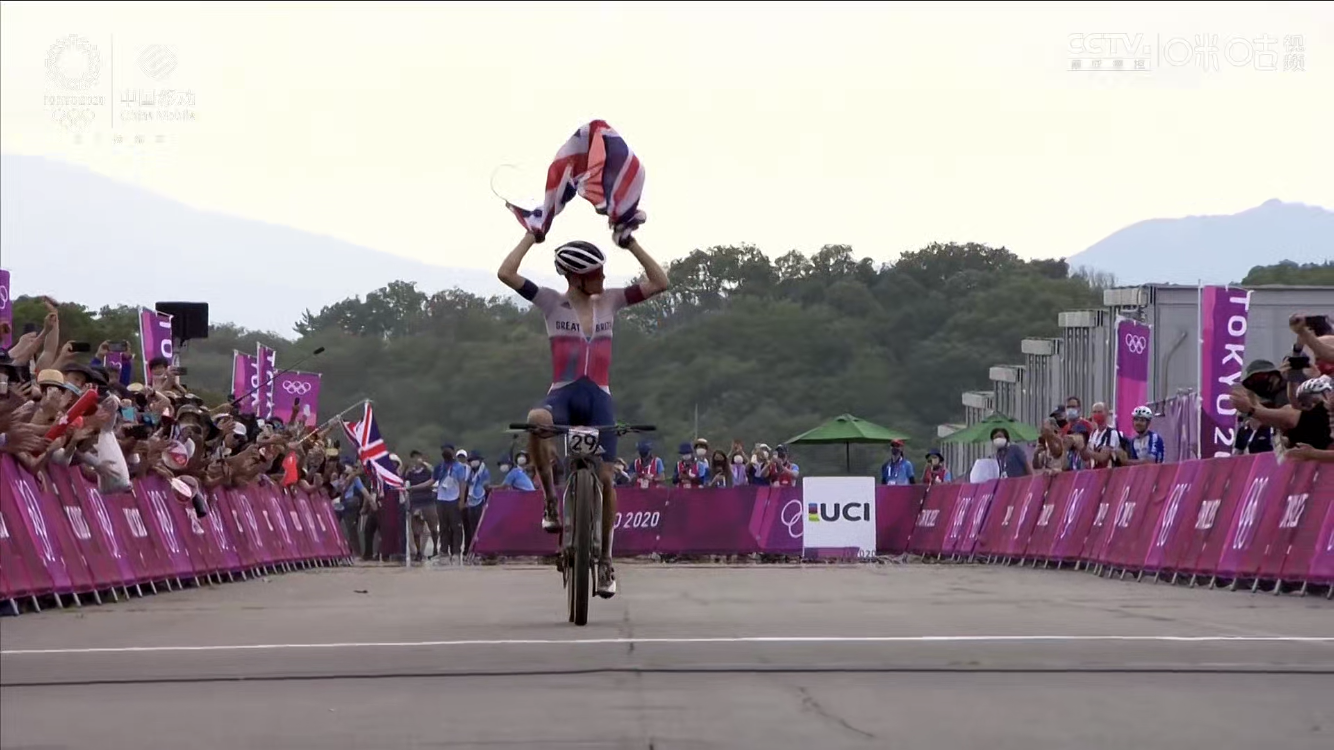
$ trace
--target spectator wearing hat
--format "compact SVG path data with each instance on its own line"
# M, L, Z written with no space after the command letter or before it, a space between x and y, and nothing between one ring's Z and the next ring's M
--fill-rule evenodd
M435 467L433 478L436 484L437 511L442 529L441 545L437 552L443 564L449 565L461 560L464 549L463 509L467 502L465 492L468 486L468 467L460 457L466 460L466 451L458 451L451 445L445 444L442 448L442 462Z
M633 461L633 479L635 486L643 489L662 486L665 476L665 468L663 460L654 454L652 442L646 439L639 441L637 448L638 457Z
M507 458L503 458L497 463L498 474L501 478L501 482L497 487L523 491L535 491L536 487L528 474L522 467L515 465Z
M747 470L750 484L756 486L769 486L771 482L768 476L768 468L772 454L771 450L767 444L757 443L751 455Z
M769 466L768 477L773 486L786 487L795 486L800 476L800 467L791 460L785 445L779 444L774 449L774 454Z
M464 529L464 554L471 556L475 542L475 535L490 492L491 475L482 455L476 450L467 455L468 464L466 504L462 509L462 517ZM462 564L461 556L458 564Z
M615 487L627 487L633 485L634 479L629 472L627 463L623 458L617 457L613 463L613 482Z
M1283 369L1275 366L1270 360L1256 359L1248 363L1243 371L1241 383L1243 388L1256 396L1260 405L1272 408L1284 406L1289 403L1288 392L1285 386ZM1268 453L1274 450L1276 437L1274 429L1254 418L1237 412L1237 427L1232 448L1233 455Z
M682 442L679 447L679 457L672 483L680 489L695 489L703 486L708 471L706 461L702 458L697 456L690 443Z
M701 463L700 476L700 486L708 486L711 475L711 468L709 460L709 444L707 440L703 438L696 438L693 443L693 454L697 462Z
M904 456L904 442L900 440L895 440L890 443L890 457L880 468L880 484L889 486L910 485L916 483L915 467L911 461Z
M952 475L945 462L944 456L940 451L933 449L925 455L926 467L922 479L924 484L929 487L938 484L944 484L953 481Z

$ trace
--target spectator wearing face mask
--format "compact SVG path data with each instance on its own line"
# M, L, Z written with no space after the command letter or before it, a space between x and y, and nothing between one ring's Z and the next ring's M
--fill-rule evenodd
M462 511L464 527L465 554L471 555L475 544L476 532L490 492L490 473L482 455L478 451L474 451L467 456L469 469L467 477L468 490L466 504Z
M653 453L651 440L641 440L637 446L638 455L633 464L633 476L635 486L644 489L661 486L664 482L665 476L665 469L664 462Z
M1031 475L1032 471L1027 455L1021 446L1013 444L1009 433L1004 427L992 429L990 437L993 445L1000 478L1011 478Z
M682 443L679 447L679 457L672 483L680 489L692 489L702 487L707 477L707 464L702 458L698 458L690 443Z
M757 443L750 459L747 470L750 484L757 486L769 486L771 481L768 475L768 469L771 458L771 451L768 445L763 443Z
M441 451L442 462L435 467L433 476L436 486L437 510L442 528L441 545L437 553L442 559L443 564L450 565L462 559L464 538L462 515L462 509L466 502L465 492L468 482L468 467L460 460L452 445L443 445Z
M1095 427L1090 436L1087 455L1091 468L1108 468L1122 463L1124 457L1122 433L1116 428L1109 425L1106 405L1101 402L1093 404L1092 419Z
M534 480L536 476L535 467L531 462L527 451L520 450L515 455L515 467L524 473L527 477L530 484L535 484Z
M1282 370L1267 360L1256 359L1248 363L1243 371L1241 384L1243 388L1256 395L1259 405L1277 408L1289 404L1288 394ZM1237 417L1237 430L1234 438L1233 455L1265 453L1274 451L1274 428L1239 413Z
M498 474L502 477L500 487L522 491L535 491L535 486L530 476L520 466L512 465L508 459L502 459L498 464ZM526 459L526 456L519 456Z
M1072 395L1067 400L1063 415L1062 430L1062 435L1068 435L1072 433L1075 425L1082 424L1087 428L1087 432L1091 434L1094 430L1094 424L1081 416L1082 410L1082 402L1078 397Z
M906 458L903 451L904 441L896 440L891 443L890 457L880 468L880 484L890 486L916 484L915 468L911 461Z
M736 487L746 486L751 483L744 446L740 441L736 441L733 446L730 458L729 469L729 486Z
M709 444L707 440L703 438L696 438L693 444L693 451L695 459L701 464L700 479L702 485L707 485L711 476L711 468L709 460Z
M707 486L715 488L723 488L728 487L729 467L727 454L720 450L714 450L710 458L710 473Z
M924 484L929 487L938 484L944 484L953 481L952 475L946 465L943 455L938 450L931 450L926 454L925 459L926 464L922 479Z
M1135 432L1135 436L1130 442L1130 452L1125 462L1129 465L1152 464L1160 464L1165 462L1165 444L1161 437L1150 428L1154 414L1152 409L1146 406L1141 406L1134 409L1132 413L1132 422Z

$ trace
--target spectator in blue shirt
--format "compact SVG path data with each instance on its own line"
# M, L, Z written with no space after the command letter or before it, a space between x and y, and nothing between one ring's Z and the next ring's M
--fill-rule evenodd
M880 470L880 484L885 485L908 485L916 483L915 468L912 462L903 455L904 441L896 440L891 443L891 458L883 464Z
M466 504L463 510L463 519L465 538L465 552L471 555L476 533L490 489L490 473L480 453L473 451L468 457L467 489Z
M498 464L498 473L501 477L500 488L507 488L522 491L535 491L535 486L531 479L523 469L517 466L512 466L508 459L502 459Z
M1130 454L1125 463L1129 465L1148 464L1162 464L1165 460L1165 446L1161 437L1149 428L1154 415L1152 409L1146 406L1139 406L1132 413L1132 422L1135 432L1135 437L1130 442Z
M453 445L443 445L442 450L442 462L436 466L433 475L436 485L436 496L438 512L442 528L442 558L445 564L462 564L464 535L463 524L463 510L466 500L463 493L468 484L468 467L457 459Z

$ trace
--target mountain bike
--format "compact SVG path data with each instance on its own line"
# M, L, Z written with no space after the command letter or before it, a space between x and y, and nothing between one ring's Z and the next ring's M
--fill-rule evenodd
M590 596L593 589L602 547L602 486L599 472L603 461L599 444L601 431L614 431L619 437L630 433L651 432L657 429L650 425L620 425L597 427L548 426L514 422L509 429L525 431L543 439L564 435L565 439L567 481L558 512L562 520L558 553L564 588L566 589L569 621L579 626L586 626Z

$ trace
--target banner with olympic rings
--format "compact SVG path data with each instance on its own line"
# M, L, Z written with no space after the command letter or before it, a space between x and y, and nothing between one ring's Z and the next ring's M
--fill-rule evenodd
M1117 335L1116 373L1114 406L1115 426L1128 436L1133 435L1132 414L1134 408L1148 404L1148 380L1151 358L1151 327L1127 318L1120 318L1116 329Z
M318 408L321 380L321 374L294 371L281 374L274 380L273 397L273 415L286 423L290 423L294 406L298 412L297 418L312 429L318 426Z

